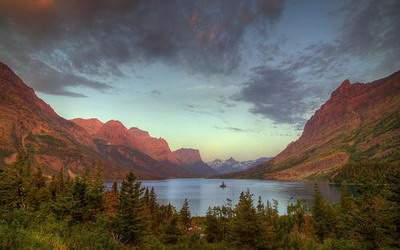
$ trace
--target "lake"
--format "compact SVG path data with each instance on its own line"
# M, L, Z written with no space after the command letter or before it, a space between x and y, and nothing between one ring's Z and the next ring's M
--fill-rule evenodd
M228 199L232 200L232 204L236 204L242 191L250 190L254 195L254 203L256 206L259 195L264 202L274 200L278 200L278 209L280 214L286 214L286 209L288 204L297 200L304 200L308 206L312 205L314 190L314 182L288 182L264 180L220 179L187 178L185 179L149 180L142 181L142 185L146 187L154 187L159 203L164 204L172 203L179 211L186 197L189 202L192 216L202 216L206 214L208 207L224 205ZM340 198L340 188L326 183L318 183L319 188L323 196L331 202L337 202ZM219 187L223 180L226 185L226 188ZM113 183L106 183L106 187L110 187Z

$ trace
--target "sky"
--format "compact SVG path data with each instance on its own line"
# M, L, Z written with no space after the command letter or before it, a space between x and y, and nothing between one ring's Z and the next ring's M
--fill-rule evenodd
M54 108L58 114L68 119L79 117L86 118L96 117L105 122L112 119L120 120L127 127L138 127L168 141L172 150L183 147L199 149L204 161L233 157L241 161L275 155L300 136L305 122L329 97L331 92L345 79L355 82L369 82L400 70L400 1L394 0L376 1L326 0L139 0L0 0L0 61L12 67L37 94Z

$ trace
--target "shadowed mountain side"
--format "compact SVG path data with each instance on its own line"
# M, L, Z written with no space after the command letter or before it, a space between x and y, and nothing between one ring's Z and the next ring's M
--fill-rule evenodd
M400 72L396 72L388 77L368 83L357 83L351 84L347 79L332 93L330 99L320 107L305 125L303 133L298 140L289 144L285 149L269 162L255 167L243 172L224 176L242 178L258 178L284 180L293 180L323 178L331 177L337 174L345 164L352 162L374 161L392 163L400 163Z

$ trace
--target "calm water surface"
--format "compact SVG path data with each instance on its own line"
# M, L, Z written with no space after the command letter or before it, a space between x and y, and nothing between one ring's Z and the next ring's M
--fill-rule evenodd
M260 195L264 202L268 201L277 200L279 213L286 214L286 209L288 204L297 200L304 200L308 206L312 204L314 189L314 183L310 182L286 182L261 180L213 179L207 179L198 178L194 179L178 179L156 180L150 180L142 181L142 185L146 187L153 187L157 195L159 203L164 204L172 203L179 210L185 198L189 201L191 212L193 216L202 216L206 214L208 207L224 205L229 198L233 204L237 203L240 193L249 189L254 195L255 205ZM330 185L327 183L318 183L322 195L331 202L337 202L340 198L340 191L338 187ZM227 187L223 189L218 186L224 181ZM112 183L105 183L109 188Z

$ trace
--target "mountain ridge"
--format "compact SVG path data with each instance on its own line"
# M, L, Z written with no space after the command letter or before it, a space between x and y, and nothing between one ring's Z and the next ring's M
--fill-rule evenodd
M34 149L34 161L41 166L46 174L51 175L63 170L71 176L84 173L88 169L92 169L97 165L104 166L104 177L108 179L115 179L122 178L126 173L133 171L142 179L152 179L182 177L192 177L199 176L201 170L194 174L189 170L194 166L180 166L174 162L154 159L137 148L140 143L137 139L129 141L129 137L133 132L129 132L121 122L115 120L104 123L97 119L93 118L87 121L83 119L67 120L58 115L53 108L37 96L32 88L28 87L8 66L0 62L0 166L12 164L17 160L18 156ZM108 133L107 129L113 130L114 134ZM87 129L83 127L86 123Z
M207 163L207 166L208 165L215 170L220 174L227 174L231 173L238 172L245 170L260 164L266 162L272 158L270 157L262 157L255 159L257 160L239 161L236 160L232 157L228 158L230 159L224 160L216 159L213 161Z
M314 114L306 123L302 134L299 139L291 143L282 151L270 161L238 174L228 177L273 179L290 181L304 179L329 178L336 175L346 163L369 161L400 162L400 70L384 78L368 83L352 83L348 80L343 81L337 89L333 91L330 97Z

